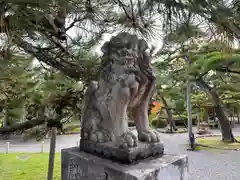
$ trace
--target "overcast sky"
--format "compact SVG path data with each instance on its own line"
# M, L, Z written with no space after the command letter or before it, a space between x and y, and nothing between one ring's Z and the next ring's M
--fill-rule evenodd
M112 36L117 34L117 31L116 33L110 34L108 33L104 34L103 38L102 39L96 47L93 47L93 52L98 54L100 55L101 53L101 49L100 51L102 44L103 46L104 42L109 41ZM161 48L162 44L162 39L160 38L155 38L153 39L148 41L148 42L150 46L152 45L156 47L156 49L157 49ZM70 29L69 29L67 33L68 35L69 36L74 39L75 38L80 34L79 31L80 31L79 28L75 27L74 27ZM159 23L159 29L161 28ZM69 24L65 25L68 26L68 25ZM157 23L156 25L158 25Z

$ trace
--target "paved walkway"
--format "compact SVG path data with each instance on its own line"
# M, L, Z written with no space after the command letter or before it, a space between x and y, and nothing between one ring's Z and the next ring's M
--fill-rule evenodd
M240 180L240 172L239 170L240 166L240 153L235 151L225 151L213 150L209 151L203 150L196 152L186 151L186 146L183 144L186 144L188 135L186 133L182 134L161 134L161 138L165 146L165 153L176 153L187 154L189 158L190 169L189 180ZM30 141L24 143L20 142L18 138L10 138L10 152L40 152L41 148L41 142L37 142L33 140L28 140ZM59 153L62 148L76 146L77 142L80 138L78 134L75 135L57 136L57 143L56 149ZM5 141L1 139L0 144L0 152L4 152L6 148L5 145ZM240 126L233 129L235 136L240 136ZM49 150L49 140L45 140L44 145L44 150L47 151ZM214 133L220 133L219 130L214 130Z

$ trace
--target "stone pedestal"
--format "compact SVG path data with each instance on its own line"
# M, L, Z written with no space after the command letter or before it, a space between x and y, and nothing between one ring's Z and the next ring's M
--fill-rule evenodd
M62 180L187 180L187 167L188 163L187 160L187 156L183 155L179 155L165 154L161 157L154 159L147 159L143 160L136 164L132 165L121 164L86 153L79 150L79 147L75 147L71 148L62 150Z
M164 147L162 143L161 142L155 143L148 143L138 142L138 146L133 148L127 149L121 149L117 147L112 143L96 143L91 141L81 140L80 143L80 151L83 151L103 158L110 159L113 161L124 164L128 164L135 163L139 161L150 157L155 158L160 156L163 155L164 151Z

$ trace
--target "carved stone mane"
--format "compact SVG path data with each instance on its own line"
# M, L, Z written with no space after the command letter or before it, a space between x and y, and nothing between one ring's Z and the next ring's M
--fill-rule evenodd
M126 33L121 33L116 36L112 37L110 41L105 43L101 49L103 53L100 74L98 82L93 82L87 89L85 96L82 119L81 136L81 143L80 148L85 151L94 153L103 154L105 153L107 148L109 150L106 156L115 156L118 160L122 159L115 153L122 149L122 154L124 154L127 161L131 161L141 154L142 147L148 148L148 156L153 154L153 153L149 144L156 144L159 140L159 136L156 132L149 128L148 113L148 109L149 101L152 95L155 84L155 77L152 71L150 64L151 57L149 51L146 41L137 38L137 36ZM138 135L137 136L128 130L128 123L127 110L131 110L132 115L135 122ZM135 156L129 159L129 149L134 149L135 147ZM163 147L161 146L159 152L163 153ZM143 146L141 142L146 142L148 145Z

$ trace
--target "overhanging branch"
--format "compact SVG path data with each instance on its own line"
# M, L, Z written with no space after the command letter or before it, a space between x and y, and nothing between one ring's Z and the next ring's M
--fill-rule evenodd
M26 52L32 55L38 59L38 60L47 64L48 65L57 69L66 75L77 80L79 80L85 78L86 74L84 72L84 67L81 67L81 66L74 63L70 62L66 59L63 59L63 57L54 57L51 55L50 55L48 51L44 49L38 48L34 46L30 43L24 40L20 39L17 43L19 47L20 47Z
M223 68L218 68L215 70L222 72L229 73L240 74L240 71L236 70L231 70L227 67L221 67Z
M0 128L0 134L8 134L19 130L23 131L21 130L26 130L36 126L39 125L43 124L46 121L43 119L33 119L35 120L24 121L26 122L18 123L14 124L11 126Z

